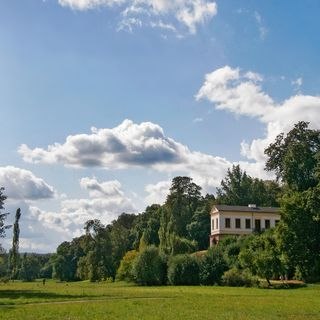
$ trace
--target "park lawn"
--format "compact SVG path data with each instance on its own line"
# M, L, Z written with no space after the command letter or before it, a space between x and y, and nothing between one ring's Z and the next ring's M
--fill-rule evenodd
M256 319L320 319L320 285L310 285L304 288L292 289L263 289L255 288L207 287L179 287L175 286L153 287L142 287L130 285L123 283L91 283L87 282L67 283L56 283L50 280L44 287L41 282L27 283L18 282L5 284L0 284L0 314L2 319L28 319L32 320L49 319L64 319L68 320L85 319L163 319Z

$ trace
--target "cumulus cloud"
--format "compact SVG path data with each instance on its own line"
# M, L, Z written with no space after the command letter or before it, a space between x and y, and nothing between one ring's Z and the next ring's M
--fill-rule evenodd
M52 252L62 241L69 241L73 238L83 234L83 227L85 222L90 219L97 219L106 224L117 218L123 212L135 212L136 208L131 199L126 196L123 191L120 182L116 180L100 182L95 178L84 177L80 181L80 186L88 191L90 197L77 199L65 199L61 201L59 210L44 210L38 207L36 203L31 204L24 200L9 199L6 203L6 209L12 214L16 208L21 207L22 215L20 226L21 230L20 235L20 244L21 250L27 251ZM6 247L8 248L11 244L7 241ZM7 218L13 220L13 214ZM10 231L7 238L10 239Z
M146 191L148 195L146 196L145 201L146 205L158 204L162 204L166 200L166 196L169 194L169 190L171 185L171 181L170 180L166 180L164 181L159 181L158 183L154 184L150 184L146 185L145 190Z
M176 32L176 26L168 22L173 20L178 25L184 26L192 34L196 33L197 26L204 23L217 14L217 6L214 1L206 0L59 0L60 5L69 7L75 10L87 10L102 7L117 8L120 12L120 16L121 16L118 29L127 29L131 31L134 27L146 25L152 27L156 26L171 31Z
M37 177L30 171L15 167L11 166L4 167L0 167L0 186L5 187L5 192L7 196L11 199L16 199L33 200L53 198L55 194L53 187L49 185L42 179Z
M224 158L214 156L191 150L186 146L165 135L164 131L159 125L149 122L145 122L137 124L129 120L125 120L117 127L110 129L99 129L93 128L91 134L80 134L68 137L63 144L55 143L49 146L45 149L41 148L36 148L32 149L25 145L20 146L19 151L25 161L33 163L60 163L67 166L82 167L101 167L107 169L122 169L132 167L152 168L160 172L191 175L197 181L206 188L211 188L217 186L220 182L226 171L232 164ZM93 181L82 180L82 185L90 189L92 193L103 192L107 189L112 189L111 184L100 186L104 190L99 190Z
M261 86L262 77L254 72L243 72L238 68L232 68L229 66L225 66L210 73L205 76L205 81L196 96L196 99L206 99L213 103L215 108L226 110L235 114L248 116L257 119L266 126L266 133L264 137L258 139L254 139L251 143L244 141L241 144L241 153L249 159L257 161L259 167L265 161L264 150L275 138L281 132L288 132L294 124L301 120L310 122L312 128L320 128L320 96L300 95L292 96L280 103L276 103L268 94L264 92ZM250 164L251 170L255 168Z
M274 103L271 97L262 91L260 84L262 78L259 74L249 71L251 72L242 73L239 68L232 69L229 65L214 71L206 75L204 83L196 96L197 101L205 98L212 102L214 102L217 109L223 109L235 113L255 117L260 117L272 110Z
M20 145L19 152L25 161L33 163L60 163L71 166L80 167L88 167L123 168L130 166L151 166L160 163L172 163L180 161L179 149L182 147L172 139L165 137L164 133L161 127L150 122L145 122L140 124L136 124L129 120L125 120L118 126L112 129L100 129L92 128L91 134L80 134L72 136L68 136L64 144L55 143L46 149L39 148L31 149L25 145Z

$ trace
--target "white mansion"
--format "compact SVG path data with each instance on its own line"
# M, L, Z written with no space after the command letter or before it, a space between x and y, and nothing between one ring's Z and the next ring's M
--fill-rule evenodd
M223 236L230 235L245 235L250 234L254 231L259 231L271 228L275 226L279 222L280 218L279 208L271 207L258 207L253 204L246 206L215 205L211 211L211 224L210 245L217 243Z

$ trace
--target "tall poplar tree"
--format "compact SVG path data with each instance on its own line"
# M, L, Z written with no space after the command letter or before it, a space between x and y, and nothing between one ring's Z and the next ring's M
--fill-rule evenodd
M19 237L20 233L19 222L21 215L21 210L19 207L16 211L15 220L13 228L13 232L12 249L10 250L9 265L9 270L11 278L11 279L15 279L17 276L18 267L19 261Z

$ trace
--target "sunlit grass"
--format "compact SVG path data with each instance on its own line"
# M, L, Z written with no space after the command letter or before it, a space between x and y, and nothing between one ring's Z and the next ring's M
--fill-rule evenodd
M203 319L320 319L320 285L312 285L304 288L279 290L250 288L210 287L141 287L119 283L91 283L87 282L69 283L56 283L50 280L44 287L41 282L27 283L17 283L0 284L0 312L4 319Z

